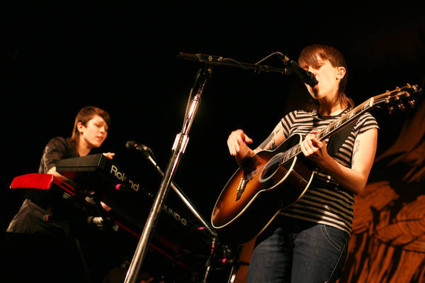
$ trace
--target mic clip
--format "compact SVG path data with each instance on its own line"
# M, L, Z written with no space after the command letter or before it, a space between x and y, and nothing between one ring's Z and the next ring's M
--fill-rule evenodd
M150 148L143 144L139 144L132 140L126 142L126 147L129 149L133 149L140 152L145 155L145 157L149 158L150 157L154 157L154 153L153 152Z
M302 67L298 65L298 63L293 60L289 59L287 56L280 52L280 56L285 65L286 65L300 78L303 83L307 84L312 87L316 85L318 82L313 73L303 69Z

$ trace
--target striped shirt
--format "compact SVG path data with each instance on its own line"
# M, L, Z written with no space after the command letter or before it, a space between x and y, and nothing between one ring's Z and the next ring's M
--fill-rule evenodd
M332 226L350 234L353 220L353 211L354 197L353 193L341 187L330 176L316 167L317 173L309 187L305 193L298 201L282 210L281 214L289 217ZM310 112L302 110L296 110L289 113L281 119L279 127L282 131L286 138L294 134L300 134L304 136L312 132L317 132L339 118L349 110L349 108L338 115L332 116L321 116L316 109ZM360 116L349 135L342 145L333 157L339 163L347 167L351 167L351 162L354 145L357 136L373 128L379 128L376 120L370 113L366 112Z

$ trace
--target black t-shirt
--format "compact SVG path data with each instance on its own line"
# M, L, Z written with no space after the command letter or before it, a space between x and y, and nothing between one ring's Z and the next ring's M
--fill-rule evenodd
M57 161L63 159L77 157L79 156L71 142L70 139L66 139L62 137L55 137L50 140L44 149L39 168L38 173L47 173L52 167L56 166Z
M40 162L38 173L46 173L53 167L55 167L57 162L62 159L70 158L79 156L75 149L70 140L62 137L55 137L50 140L44 149ZM47 192L40 192L36 190L28 190L26 193L26 197L38 205L45 209L49 209L55 204L56 200L54 195Z
M58 197L55 192L34 190L28 189L25 195L26 198L23 203L19 211L11 221L7 230L8 232L23 233L50 233L56 231L60 231L66 228L66 225L59 223L51 223L46 220L46 216L50 214L55 206L60 213L62 204L58 205ZM62 137L55 137L50 140L44 149L39 168L39 173L47 173L52 167L56 166L57 161L68 158L77 157L79 156L70 140Z

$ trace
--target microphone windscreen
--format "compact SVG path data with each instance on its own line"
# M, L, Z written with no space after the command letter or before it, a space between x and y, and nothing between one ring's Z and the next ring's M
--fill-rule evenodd
M127 141L126 144L126 148L129 149L133 149L136 145L137 147L137 143L133 140L129 140L131 141Z

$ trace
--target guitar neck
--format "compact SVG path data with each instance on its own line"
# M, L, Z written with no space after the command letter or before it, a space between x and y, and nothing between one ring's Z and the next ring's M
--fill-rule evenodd
M365 112L370 109L375 105L374 101L374 97L372 97L342 116L337 120L332 122L325 128L316 133L316 138L321 141L325 140L327 138L338 131ZM287 151L289 151L287 156L288 160L294 157L302 152L301 148L299 144Z
M416 85L405 84L407 85L401 88L397 87L397 88L391 91L387 91L384 93L370 98L336 120L330 123L328 126L316 133L316 138L321 141L325 140L327 138L351 122L365 112L381 104L401 103L405 99L409 100L414 103L414 96L417 95L422 94L422 90ZM295 145L295 146L288 150L283 159L288 160L294 157L302 152L299 144Z
M374 97L372 97L342 116L337 120L332 122L325 128L321 130L316 134L316 138L321 141L325 140L327 138L342 128L347 125L362 114L370 109L374 106Z

